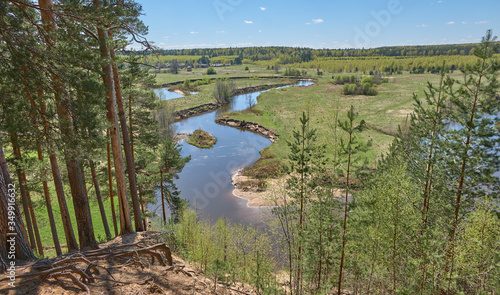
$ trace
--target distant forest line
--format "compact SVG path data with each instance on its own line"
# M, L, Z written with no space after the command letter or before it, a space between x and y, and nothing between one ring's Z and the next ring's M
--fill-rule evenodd
M166 67L175 60L180 64L185 65L197 66L201 64L223 64L227 65L254 64L274 69L278 67L291 67L307 69L319 69L331 72L339 72L378 71L386 73L398 73L404 71L409 71L413 73L438 72L445 61L448 69L452 71L470 63L474 60L473 51L475 44L455 44L451 45L399 46L384 47L368 49L319 49L288 47L252 47L230 48L207 48L158 50L154 52L137 52L138 54L147 55L147 63L157 67Z

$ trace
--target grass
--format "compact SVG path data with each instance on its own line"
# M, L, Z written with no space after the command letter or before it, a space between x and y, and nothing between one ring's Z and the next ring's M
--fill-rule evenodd
M217 142L217 138L214 136L200 129L198 129L194 131L194 132L189 138L186 143L188 143L199 148L213 148L213 145Z
M35 207L35 212L42 242L43 247L53 247L54 245L49 221L47 213L47 209L45 205ZM98 242L103 242L107 241L104 227L97 202L94 200L90 200L90 209L94 230L95 237ZM57 232L63 253L67 251L66 247L63 247L66 243L59 207L55 193L51 195L53 212L55 220ZM66 194L67 204L71 219L72 224L77 242L79 242L76 219L74 212L74 208L72 200L68 191ZM105 208L107 220L112 237L114 237L114 230L112 218L110 199L108 198L103 202ZM47 257L53 257L57 255L54 248L45 251L44 256ZM118 230L120 229L119 218L118 201L115 196L115 211L117 215ZM89 193L90 194L94 193L92 189Z
M361 139L365 141L372 140L371 150L364 154L374 168L377 159L387 151L397 132L399 125L404 125L413 109L413 92L422 97L428 80L435 83L439 82L439 75L429 74L416 75L404 74L390 77L389 82L380 85L378 96L346 96L340 93L342 86L329 83L331 77L320 78L317 84L306 87L295 87L269 91L262 94L257 98L259 102L250 111L234 112L222 115L223 117L257 123L274 131L281 138L262 152L265 156L245 172L249 176L266 175L270 176L278 171L279 164L285 162L289 153L287 142L292 139L293 130L297 129L299 124L299 118L304 111L310 115L310 127L317 129L317 144L327 144L327 156L334 157L336 139L345 138L346 134L338 128L335 137L336 113L339 120L343 121L347 119L346 114L352 104L359 115L354 124L364 120L370 129L359 134Z

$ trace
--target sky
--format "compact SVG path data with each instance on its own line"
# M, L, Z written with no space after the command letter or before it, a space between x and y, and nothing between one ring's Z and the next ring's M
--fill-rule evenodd
M311 0L307 1L289 0L136 0L143 8L142 20L149 28L148 40L153 41L156 46L166 49L260 46L285 46L317 48L372 48L384 46L448 44L479 42L489 28L496 35L500 35L500 0L321 0Z

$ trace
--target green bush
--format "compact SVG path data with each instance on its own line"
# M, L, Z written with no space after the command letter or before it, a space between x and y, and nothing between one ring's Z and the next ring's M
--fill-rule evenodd
M247 65L245 68L245 71L248 71L249 69L249 67Z
M367 83L371 85L375 84L375 78L372 76L366 76L362 78L361 83L362 85L363 83L363 85Z
M215 75L216 73L215 69L213 67L209 67L207 70L207 75Z
M284 76L301 76L301 74L302 74L300 70L291 68L286 68L285 73L284 71Z

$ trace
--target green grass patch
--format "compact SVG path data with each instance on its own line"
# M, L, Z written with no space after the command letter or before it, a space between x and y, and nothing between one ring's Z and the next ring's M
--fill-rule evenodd
M359 114L355 124L364 119L370 129L359 134L362 141L372 140L372 147L364 155L374 168L376 161L387 151L400 125L404 125L413 110L413 92L421 97L428 81L438 84L439 74L426 74L416 75L404 74L389 77L388 82L377 86L379 92L377 96L352 95L346 96L341 93L342 85L334 85L330 77L322 77L317 84L306 87L294 87L283 90L272 90L261 94L258 98L258 103L252 109L240 112L233 112L222 115L226 118L257 123L270 129L279 136L279 140L266 149L265 153L271 154L274 158L260 160L252 167L246 170L247 176L271 175L277 171L280 164L286 162L289 152L287 141L291 140L293 132L299 125L299 118L304 111L310 115L310 127L317 129L317 144L326 144L327 157L334 158L339 149L338 145L341 139L346 139L346 135L339 127L335 127L338 120L343 121L347 119L346 114L351 104Z

